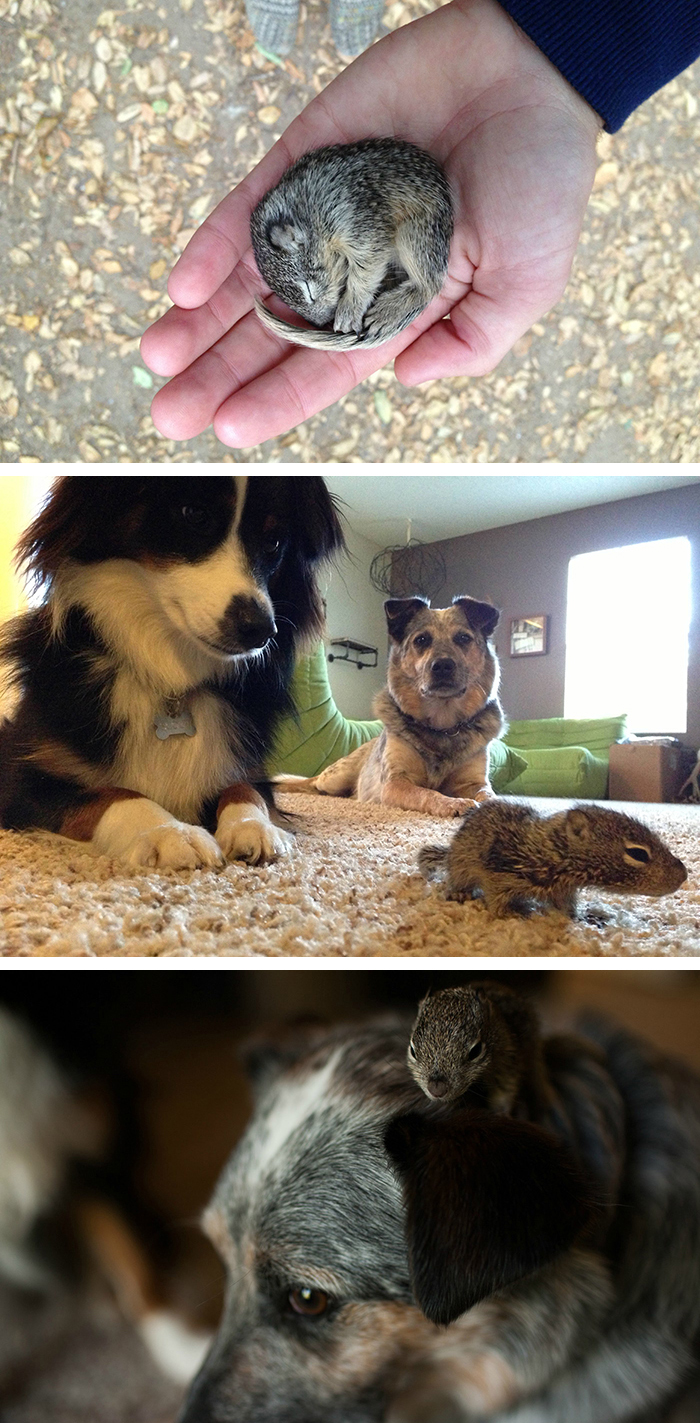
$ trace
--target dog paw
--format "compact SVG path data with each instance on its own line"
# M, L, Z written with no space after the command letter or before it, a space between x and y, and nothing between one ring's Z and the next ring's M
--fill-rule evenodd
M142 832L134 838L123 857L132 867L149 867L174 870L217 867L223 864L223 855L215 839L203 828L175 821Z
M449 818L461 816L476 806L477 802L472 799L460 797L448 797L436 791L434 802L431 798L430 806L426 806L427 813L444 818Z
M241 819L224 816L220 818L216 833L216 840L226 860L242 860L249 864L264 863L290 854L294 845L294 837L265 818L252 817Z

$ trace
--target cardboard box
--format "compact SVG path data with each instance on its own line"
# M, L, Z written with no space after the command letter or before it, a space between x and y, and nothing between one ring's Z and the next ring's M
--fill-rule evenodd
M646 802L667 802L675 799L686 775L684 747L667 743L642 740L612 744L610 748L608 796L612 800Z

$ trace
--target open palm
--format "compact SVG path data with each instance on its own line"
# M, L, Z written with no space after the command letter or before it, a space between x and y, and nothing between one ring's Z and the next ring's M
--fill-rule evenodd
M143 335L142 359L157 374L174 377L154 398L152 413L157 428L167 437L186 440L212 425L221 443L241 449L279 435L333 402L393 357L397 378L408 385L455 374L479 376L493 369L519 336L561 297L569 274L594 173L598 117L493 0L453 0L446 7L395 32L367 50L303 111L252 173L223 200L191 240L170 277L169 292L175 306ZM265 329L252 310L254 296L268 293L253 260L249 231L251 209L293 160L313 147L390 134L428 149L445 167L453 193L456 220L447 279L440 295L404 333L377 350L334 353L291 346Z

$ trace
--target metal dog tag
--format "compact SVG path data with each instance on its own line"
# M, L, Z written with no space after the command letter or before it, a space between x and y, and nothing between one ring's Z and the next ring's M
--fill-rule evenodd
M172 736L184 735L192 738L196 733L196 727L192 716L189 710L185 709L177 714L157 713L154 719L154 725L157 738L163 741Z

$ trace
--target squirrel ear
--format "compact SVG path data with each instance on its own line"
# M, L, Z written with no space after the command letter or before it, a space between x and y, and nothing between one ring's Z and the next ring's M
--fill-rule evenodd
M486 1112L463 1109L442 1118L412 1113L392 1121L385 1135L385 1145L402 1178L411 1279L416 1300L423 1313L433 1322L445 1326L483 1299L536 1270L570 1246L591 1217L592 1207L588 1186L567 1149L550 1134L533 1124Z
M579 808L575 807L566 812L565 817L566 832L568 837L580 843L590 838L591 830L590 820L586 813Z
M287 221L271 224L268 230L268 239L271 245L292 254L307 244L307 235L299 225L288 219Z
M403 599L390 599L385 601L384 608L390 637L395 641L401 641L408 626L418 612L430 607L429 600L421 597Z
M485 638L489 638L497 626L500 616L500 610L489 603L476 600L469 597L457 597L452 600L452 606L459 606L470 626L481 632Z

